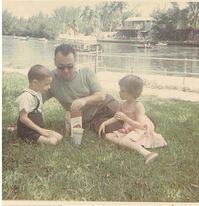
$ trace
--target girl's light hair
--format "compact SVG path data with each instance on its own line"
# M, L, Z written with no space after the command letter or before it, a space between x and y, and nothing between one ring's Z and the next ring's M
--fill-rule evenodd
M128 75L127 75L120 80L119 81L119 85L125 89L128 94L132 95L135 99L139 97L141 95L143 88L144 83L142 79L139 77L135 75L131 74L130 74Z
M51 71L42 65L37 64L37 65L32 66L29 71L28 74L28 78L29 82L33 82L31 81L36 80L40 81L44 79L52 76L52 75Z

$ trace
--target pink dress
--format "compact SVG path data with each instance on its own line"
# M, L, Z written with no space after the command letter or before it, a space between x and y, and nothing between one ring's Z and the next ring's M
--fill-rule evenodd
M113 132L115 133L118 138L126 137L139 144L140 145L144 146L146 148L153 148L166 146L167 144L163 137L159 134L154 131L154 125L150 119L146 116L145 117L146 125L148 126L148 130L142 130L134 128L130 125L124 121L123 128ZM133 120L136 120L135 109L136 108L131 105L129 105L126 101L122 101L120 104L120 108L119 110L125 114L130 118Z

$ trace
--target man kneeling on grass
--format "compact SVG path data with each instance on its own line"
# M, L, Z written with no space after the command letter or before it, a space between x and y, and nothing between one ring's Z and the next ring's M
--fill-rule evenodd
M52 71L52 76L53 78L51 83L50 88L47 93L43 95L44 102L50 98L55 97L62 106L64 107L68 114L81 111L82 115L82 125L84 129L92 129L97 132L102 122L114 116L119 104L117 100L111 95L104 92L99 82L96 77L95 73L89 68L85 68L79 69L75 64L75 50L70 45L66 44L62 44L55 48L55 58L54 58L56 69ZM66 114L65 130L66 128L66 136L70 136L70 116ZM107 132L111 132L118 128L117 122L105 128Z
M41 65L35 65L30 68L28 73L29 87L18 97L16 101L19 106L19 118L17 124L17 133L18 137L21 137L24 141L29 142L41 143L54 145L63 138L62 135L52 130L44 129L43 117L41 112L42 98L41 94L45 92L50 88L50 84L52 80L51 71Z

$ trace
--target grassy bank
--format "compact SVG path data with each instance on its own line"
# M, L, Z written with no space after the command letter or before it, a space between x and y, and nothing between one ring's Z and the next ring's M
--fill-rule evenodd
M199 189L199 152L198 148L199 142L198 120L199 114L199 103L195 103L182 101L166 100L153 97L142 97L147 112L154 120L157 126L156 131L162 133L169 145L164 148L155 149L160 155L157 161L145 167L143 158L135 152L116 148L118 147L98 137L90 131L85 131L82 144L79 148L73 146L69 138L64 138L62 142L56 146L43 146L29 145L16 138L16 133L3 129L2 141L3 145L3 200L63 200L96 201L147 201L194 202L199 201L198 193ZM27 82L24 76L13 74L3 74L3 107L2 111L3 127L14 126L17 119L17 108L15 102L16 96L20 94ZM48 127L61 132L63 128L64 111L56 101L53 99L44 104L44 116Z

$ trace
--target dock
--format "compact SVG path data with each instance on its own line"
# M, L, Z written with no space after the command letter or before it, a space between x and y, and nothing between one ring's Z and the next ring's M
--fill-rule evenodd
M83 52L92 52L96 51L96 47L98 46L98 50L100 50L102 49L100 44L99 43L96 38L93 38L85 36L63 36L65 37L60 37L59 40L60 41L63 43L66 43L72 46L76 51Z
M134 40L118 39L98 39L97 42L100 43L122 43L126 44L124 43L131 44L145 44L146 42L146 40ZM173 45L182 46L186 46L199 47L199 41L166 41L167 43L167 45ZM158 44L158 41L150 41L151 44L154 45Z

